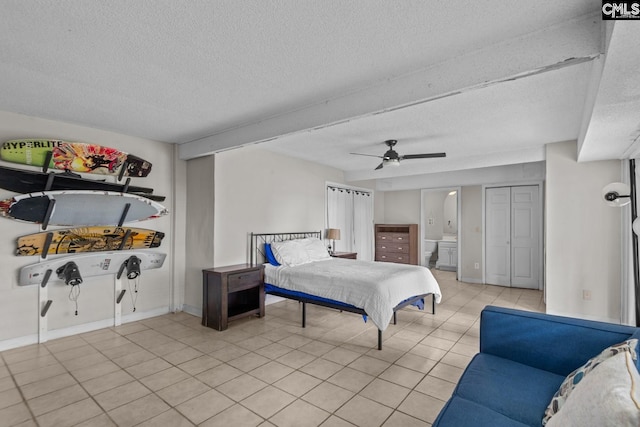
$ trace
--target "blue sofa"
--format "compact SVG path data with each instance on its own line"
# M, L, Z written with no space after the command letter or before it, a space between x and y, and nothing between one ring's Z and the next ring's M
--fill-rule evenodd
M609 346L633 338L640 338L640 328L550 315L496 307L488 306L481 312L480 335L480 351L468 365L452 395L435 421L434 427L461 427L472 426L511 427L540 426L547 406L567 375Z

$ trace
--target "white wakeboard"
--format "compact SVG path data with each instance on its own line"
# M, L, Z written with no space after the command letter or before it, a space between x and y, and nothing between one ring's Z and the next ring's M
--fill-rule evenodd
M146 251L117 251L115 252L105 252L61 257L53 260L26 266L20 270L19 282L19 286L40 285L50 270L48 281L64 281L64 279L58 276L57 270L62 269L68 262L74 262L77 266L79 272L83 279L87 277L106 275L117 274L121 271L121 267L133 256L137 257L140 261L140 271L161 268L166 257L165 253ZM125 278L127 273L126 267L122 273Z

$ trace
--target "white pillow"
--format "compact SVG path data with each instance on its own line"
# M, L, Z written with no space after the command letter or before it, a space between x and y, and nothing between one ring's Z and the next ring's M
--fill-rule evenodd
M557 413L551 417L547 423L547 427L597 426L602 427L610 426L621 427L640 427L640 376L629 352L622 352L602 362L580 381Z
M309 257L311 261L318 261L327 259L331 258L324 244L320 239L316 238L307 238L299 240L300 242L306 250Z
M294 266L312 262L304 246L297 240L288 240L290 241L274 242L271 245L272 251L276 259L281 265L290 266Z

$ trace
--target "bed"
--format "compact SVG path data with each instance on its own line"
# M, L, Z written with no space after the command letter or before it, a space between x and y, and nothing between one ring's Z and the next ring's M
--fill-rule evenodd
M435 305L442 298L439 285L429 270L421 266L331 258L321 240L321 231L292 233L251 233L251 264L265 263L265 293L302 302L302 327L306 327L306 304L313 304L359 314L370 320L378 329L378 349L382 350L382 333L392 321L396 324L396 311L413 304L423 309L426 296L431 296L432 311L435 315Z

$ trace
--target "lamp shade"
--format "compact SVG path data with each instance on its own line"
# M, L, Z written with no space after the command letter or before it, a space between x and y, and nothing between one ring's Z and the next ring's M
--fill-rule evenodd
M327 238L333 240L340 240L340 229L330 228L327 231Z

